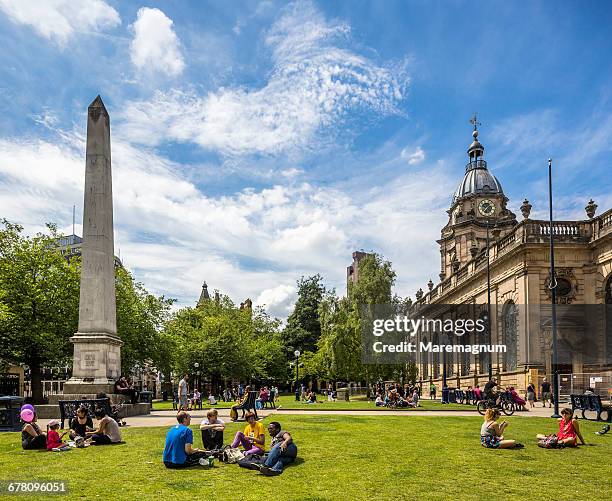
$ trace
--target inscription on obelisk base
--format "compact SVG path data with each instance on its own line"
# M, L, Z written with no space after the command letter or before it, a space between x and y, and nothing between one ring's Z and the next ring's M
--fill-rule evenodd
M115 381L119 378L121 369L121 347L123 343L117 335L116 322L114 243L113 236L113 214L110 127L109 115L101 99L98 95L88 108L85 184L83 219L82 268L81 272L78 332L70 339L74 347L73 370L72 378L64 384L64 394L80 394L113 393Z

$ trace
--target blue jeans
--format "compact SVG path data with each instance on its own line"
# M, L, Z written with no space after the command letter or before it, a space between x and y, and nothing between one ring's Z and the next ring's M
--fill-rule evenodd
M271 449L265 462L265 466L269 467L273 470L282 472L285 465L294 462L297 455L297 447L294 443L290 443L284 451L282 451L279 444L276 445Z

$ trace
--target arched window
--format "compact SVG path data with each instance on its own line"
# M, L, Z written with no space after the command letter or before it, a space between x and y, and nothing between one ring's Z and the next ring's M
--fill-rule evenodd
M504 305L502 316L502 322L503 342L506 346L506 352L503 356L504 361L503 366L505 371L514 371L517 367L517 325L518 317L516 304L512 301L510 301Z

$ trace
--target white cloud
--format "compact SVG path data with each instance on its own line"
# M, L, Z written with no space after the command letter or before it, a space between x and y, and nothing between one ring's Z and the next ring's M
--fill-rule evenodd
M281 284L275 287L263 290L256 299L254 303L257 306L263 306L270 315L285 319L291 312L297 296L296 286L294 285Z
M238 302L250 296L258 304L266 304L272 313L284 317L290 311L296 278L321 272L328 283L343 293L346 267L355 248L372 248L392 259L395 267L402 276L412 280L425 266L415 271L412 262L424 263L423 255L428 253L434 270L437 262L434 242L444 210L434 211L432 205L447 205L447 191L451 190L442 169L433 168L436 182L433 186L429 173L408 173L373 190L363 181L361 190L320 187L278 178L281 184L262 190L246 189L227 196L208 197L192 183L182 177L183 167L158 155L117 140L113 142L113 184L116 233L115 244L126 264L151 291L180 299L180 305L192 305L197 300L202 280L206 280L211 288L227 293ZM25 225L27 229L39 230L44 222L52 220L64 228L70 228L72 203L77 203L77 221L81 213L84 156L82 140L65 134L57 142L0 140L0 209L0 213Z
M420 163L425 160L426 156L424 150L418 145L415 150L410 150L406 148L402 150L401 155L402 158L406 159L409 165L416 165Z
M47 39L55 41L59 46L65 46L70 37L79 32L97 31L116 26L122 23L117 11L103 0L88 0L87 2L66 0L46 0L42 2L35 0L0 0L0 8L13 23L31 26L40 35Z
M402 64L383 67L341 45L350 30L345 24L329 21L309 2L299 2L288 7L266 35L265 43L270 52L273 65L266 84L259 88L237 87L221 88L202 97L192 90L174 90L156 93L152 100L129 102L122 114L121 134L131 140L151 146L166 141L193 142L207 149L216 150L224 154L275 154L294 149L318 148L320 142L329 141L329 126L345 119L348 113L373 112L378 115L399 113L398 103L402 101L409 80ZM325 139L320 132L325 128L328 132Z
M138 11L136 21L131 25L134 35L130 48L130 58L137 69L149 73L163 73L169 76L175 77L181 74L186 66L180 48L180 42L172 27L173 21L157 8L142 7Z

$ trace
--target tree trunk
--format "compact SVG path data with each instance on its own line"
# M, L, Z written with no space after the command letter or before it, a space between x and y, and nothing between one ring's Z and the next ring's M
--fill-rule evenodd
M30 369L30 381L31 385L32 399L34 404L44 404L43 394L43 390L41 376L41 369L40 365L36 362L29 365Z

